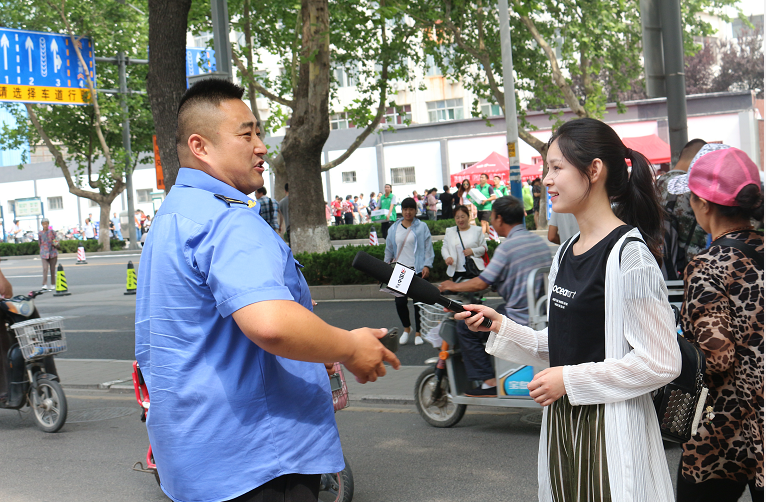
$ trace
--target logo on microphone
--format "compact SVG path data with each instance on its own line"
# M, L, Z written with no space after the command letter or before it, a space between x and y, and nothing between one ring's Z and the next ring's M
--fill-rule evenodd
M392 274L388 283L388 288L389 288L403 294L406 294L409 288L415 274L414 270L398 263L396 263Z

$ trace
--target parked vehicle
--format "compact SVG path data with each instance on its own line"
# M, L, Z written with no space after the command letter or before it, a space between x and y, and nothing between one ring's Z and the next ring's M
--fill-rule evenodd
M424 304L419 304L421 309L421 322L422 332L426 333L437 327L441 343L440 356L426 361L429 366L418 378L415 385L415 402L420 415L426 422L435 427L452 427L462 419L468 405L502 407L542 409L529 395L527 385L538 371L543 369L494 358L494 364L498 393L497 397L466 397L465 392L473 389L474 383L467 378L455 328L454 314L443 312L443 307ZM534 284L538 276L542 275L546 284L543 290L547 292L549 267L542 267L531 272L527 281L527 296L530 307L529 326L535 329L542 329L547 325L546 306L546 296L536 297ZM459 300L464 303L481 303L478 299L459 296Z
M67 401L59 380L53 356L66 350L66 343L62 317L40 318L33 299L46 291L32 291L27 295L18 295L8 299L0 299L0 408L11 409L20 409L30 405L37 427L46 432L57 432L65 423L67 415Z

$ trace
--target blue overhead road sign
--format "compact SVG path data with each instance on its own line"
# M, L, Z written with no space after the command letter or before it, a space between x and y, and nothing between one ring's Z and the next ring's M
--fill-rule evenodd
M215 52L213 49L203 48L192 48L186 47L186 77L207 73L214 72L216 68ZM187 88L189 87L187 78Z
M69 104L82 105L90 103L87 82L88 75L95 83L95 62L92 42L87 38L77 39L86 67L81 66L72 44L72 40L69 35L0 28L0 101L54 104Z

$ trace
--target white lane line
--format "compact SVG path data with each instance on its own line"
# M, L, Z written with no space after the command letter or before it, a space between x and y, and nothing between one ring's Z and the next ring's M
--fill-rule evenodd
M37 277L41 277L41 275L40 274L37 274L33 275L25 275L7 276L4 277L8 278L24 278Z

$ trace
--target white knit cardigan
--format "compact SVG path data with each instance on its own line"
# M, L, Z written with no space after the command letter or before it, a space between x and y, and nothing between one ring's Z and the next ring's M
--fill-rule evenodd
M674 495L655 411L649 393L676 378L681 371L681 355L676 339L675 318L667 298L667 290L659 267L645 244L638 242L629 242L624 249L620 266L619 252L625 237L641 237L638 229L632 229L616 243L608 258L605 282L605 358L603 362L564 366L563 373L567 395L573 406L605 403L605 438L610 489L613 502L673 502ZM539 366L549 364L548 330L536 331L504 318L499 333L490 335L486 349L488 353L507 360ZM538 456L539 501L544 502L552 501L546 439L548 408L544 409ZM549 277L549 312L550 308L550 288L554 285L559 263L559 254L566 251L562 246L554 258Z

